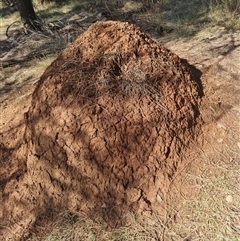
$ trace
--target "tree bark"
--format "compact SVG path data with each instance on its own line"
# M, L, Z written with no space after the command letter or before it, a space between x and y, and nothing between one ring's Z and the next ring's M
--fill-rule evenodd
M37 17L34 10L33 5L31 0L19 0L17 1L18 5L18 9L20 13L21 18L25 26L35 29L38 29L39 31L40 25L39 27L39 22L37 21Z

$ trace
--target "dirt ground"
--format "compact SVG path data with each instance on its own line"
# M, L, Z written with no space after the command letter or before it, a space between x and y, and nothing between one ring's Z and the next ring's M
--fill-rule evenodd
M83 211L91 216L101 212L113 227L124 225L123 210L131 211L149 216L154 213L164 218L166 205L171 205L181 211L183 202L179 202L184 195L185 200L200 192L189 180L183 183L183 169L194 175L210 172L209 161L215 166L220 165L221 172L214 170L216 176L231 169L239 170L240 132L239 120L240 116L239 98L240 94L239 78L240 32L228 32L220 28L213 29L189 41L183 40L165 42L163 38L154 40L164 43L165 48L158 45L135 27L123 23L101 22L94 25L59 55L58 59L49 67L40 80L32 74L23 82L17 77L25 71L29 72L29 67L20 63L12 69L4 66L3 77L1 81L0 133L1 155L0 181L1 185L0 232L2 236L14 240L26 234L29 229L42 222L43 218L60 209ZM231 194L234 200L231 204L235 207L239 193ZM240 219L236 218L230 224L239 228ZM235 182L236 190L240 191L239 176ZM179 216L172 215L178 223ZM182 215L189 215L185 209ZM183 232L182 237L189 236Z
M240 176L239 160L240 146L240 90L239 86L240 76L239 62L240 58L240 31L228 32L223 28L216 28L200 33L196 38L189 41L182 40L169 42L164 45L181 57L188 59L189 63L195 66L202 72L201 78L204 94L200 107L201 116L203 120L202 131L198 138L198 144L191 147L185 156L186 160L185 165L176 177L175 181L182 184L176 186L175 192L181 192L179 200L181 204L176 204L175 208L182 211L177 212L181 224L178 228L184 228L186 215L197 221L197 215L203 220L208 220L209 231L204 225L199 229L202 233L195 236L199 240L218 240L219 237L229 237L233 240L239 240L240 236L239 224L240 222L239 214ZM185 230L182 237L193 238L195 234L190 234ZM218 227L212 226L212 222L209 220L216 217ZM219 223L222 223L226 236L222 235L223 231L219 229ZM193 224L187 223L194 230L196 226ZM201 210L194 213L192 209L197 210L198 208ZM215 207L213 209L209 210L210 205ZM205 214L209 212L216 212L214 214ZM231 179L230 183L225 180ZM187 203L187 207L182 203Z

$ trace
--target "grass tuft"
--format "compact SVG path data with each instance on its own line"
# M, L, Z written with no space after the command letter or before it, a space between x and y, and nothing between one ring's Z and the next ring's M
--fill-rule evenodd
M223 26L227 28L233 28L239 29L240 27L240 1L238 0L211 0L209 4L209 17L213 23Z

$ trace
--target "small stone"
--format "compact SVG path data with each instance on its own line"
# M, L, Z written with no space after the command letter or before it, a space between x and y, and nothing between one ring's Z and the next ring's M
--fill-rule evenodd
M240 149L240 142L237 143L237 144Z
M225 130L227 129L226 125L224 123L218 122L217 125L218 128L221 128Z
M232 195L228 195L226 198L226 200L228 203L232 203L233 202L233 198Z
M156 198L157 202L162 202L163 201L160 195L158 194L157 193Z
M107 207L105 203L104 202L102 206L100 207L105 208Z

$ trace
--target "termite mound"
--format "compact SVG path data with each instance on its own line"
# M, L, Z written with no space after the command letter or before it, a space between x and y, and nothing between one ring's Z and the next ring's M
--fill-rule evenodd
M50 209L82 211L93 217L101 212L107 221L115 223L125 211L151 215L151 212L161 212L161 202L165 200L169 183L174 175L185 149L193 138L198 129L200 89L188 63L154 41L133 25L122 22L109 21L96 23L91 26L60 54L56 60L50 65L42 76L33 94L31 107L25 115L26 127L23 144L20 149L25 162L24 172L15 180L6 185L4 190L3 209L8 221L8 226L21 234L22 230L14 226L22 223L23 230L35 223L41 215L47 215Z

